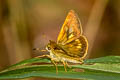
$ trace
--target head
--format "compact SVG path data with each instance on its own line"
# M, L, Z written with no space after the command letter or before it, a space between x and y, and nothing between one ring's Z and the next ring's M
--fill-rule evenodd
M46 47L46 50L50 52L52 50L56 49L57 45L56 42L49 40L49 42Z

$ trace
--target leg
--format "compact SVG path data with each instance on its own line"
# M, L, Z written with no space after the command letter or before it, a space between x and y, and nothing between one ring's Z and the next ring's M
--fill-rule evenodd
M62 62L64 66L65 72L67 72L66 65L66 64L63 60Z
M56 68L56 73L57 75L58 71L57 65L54 60L54 58L51 58L50 55L43 55L35 57L37 58L46 57L50 58L52 63L53 63Z
M56 68L56 74L58 74L58 70L57 65L53 59L51 59L51 61L54 65Z
M65 62L68 68L71 68L71 65L70 67L66 61Z
M43 55L35 57L36 58L47 57L51 59L50 55Z
M80 63L81 64L85 63L84 62L81 58Z

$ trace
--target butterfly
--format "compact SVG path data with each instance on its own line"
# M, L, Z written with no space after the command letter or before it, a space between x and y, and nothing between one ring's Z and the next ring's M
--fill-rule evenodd
M82 28L81 23L77 15L74 10L70 10L66 18L59 34L57 40L57 42L53 41L50 40L46 47L46 50L50 53L49 55L45 55L39 56L37 57L42 57L46 56L50 58L52 63L56 66L56 72L58 72L57 64L55 63L59 62L62 62L64 66L65 71L67 71L66 66L70 66L68 64L68 62L74 63L78 63L82 64L85 57L87 53L88 49L88 41L84 35L82 34L83 32Z

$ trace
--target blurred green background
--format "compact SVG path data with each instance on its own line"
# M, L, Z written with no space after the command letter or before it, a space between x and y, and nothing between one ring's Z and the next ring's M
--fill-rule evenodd
M41 54L40 52L35 52L31 49L39 47L41 49L45 49L45 45L47 44L49 40L53 40L56 41L59 32L67 14L71 9L75 10L75 11L78 15L81 21L84 33L83 33L88 39L89 45L89 49L88 54L85 58L94 58L103 56L114 55L120 55L120 4L120 0L0 0L0 70L8 66L16 63L22 60L31 58L37 56ZM28 80L37 80L40 78L31 78Z

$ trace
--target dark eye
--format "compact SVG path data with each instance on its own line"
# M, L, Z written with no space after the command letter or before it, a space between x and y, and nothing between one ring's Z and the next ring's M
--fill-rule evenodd
M59 48L55 47L54 46L54 50L57 50Z
M50 46L49 48L48 46L48 50L51 50Z

